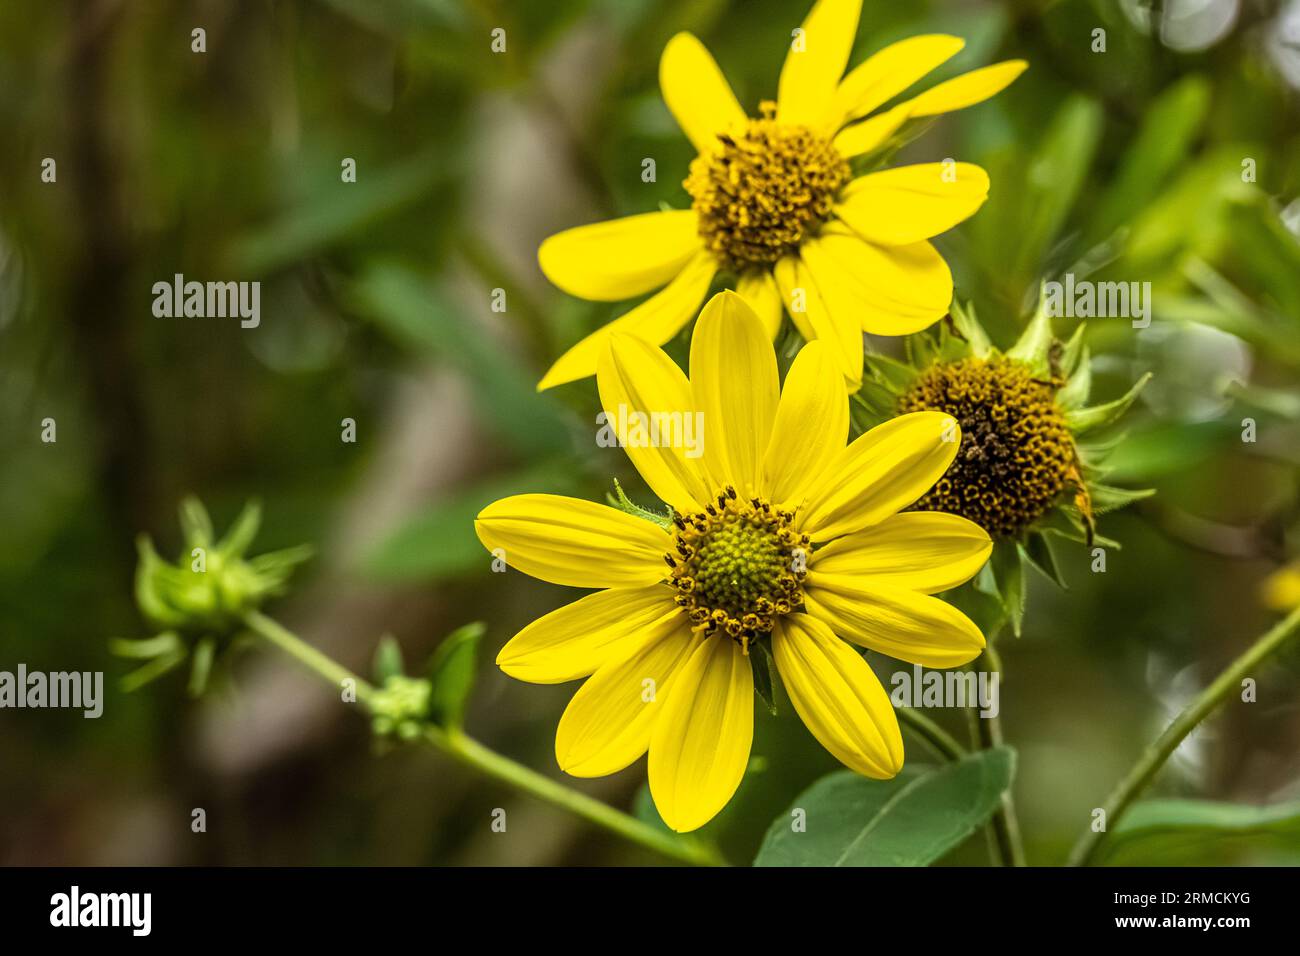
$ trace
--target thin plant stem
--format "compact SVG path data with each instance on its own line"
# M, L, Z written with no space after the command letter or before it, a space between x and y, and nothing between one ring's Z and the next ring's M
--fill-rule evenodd
M493 751L456 728L428 726L420 739L460 762L512 787L577 816L628 841L682 863L705 866L721 866L727 863L712 845L691 837L681 837L654 827ZM351 681L359 703L368 707L376 692L375 687L303 640L273 619L258 612L250 612L244 621L253 632L289 655L335 686Z
M896 713L901 723L909 726L939 758L949 761L956 761L966 755L967 751L956 739L936 723L914 708L896 708Z
M1018 867L1027 865L1013 794L1009 788L1002 794L1000 805L991 818L991 832L1003 864ZM973 708L969 711L972 716L974 733L980 749L987 750L1002 746L1004 742L1000 719L997 713L984 717ZM991 670L1004 676L1003 664L1000 657L991 642L984 648L984 655Z
M1300 629L1300 607L1297 607L1258 639L1234 661L1180 713L1158 738L1145 749L1137 762L1111 793L1103 807L1106 828L1112 829L1136 798L1149 784L1184 739L1208 716L1226 701L1232 693L1240 688L1241 681L1281 647ZM1092 864L1107 832L1089 829L1078 839L1068 858L1068 865L1081 866Z

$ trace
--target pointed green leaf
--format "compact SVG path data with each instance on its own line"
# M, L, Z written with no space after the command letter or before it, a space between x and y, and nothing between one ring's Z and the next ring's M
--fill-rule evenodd
M400 645L392 634L385 634L380 640L376 648L372 665L372 673L376 684L381 685L390 677L403 675L405 672L403 656Z
M750 645L749 659L753 673L755 691L773 717L778 715L776 703L775 692L776 670L770 650L765 642L758 642Z
M261 503L254 499L248 502L225 535L217 545L218 550L231 557L242 557L255 538L261 524Z
M1066 412L1067 423L1071 430L1077 434L1108 425L1118 420L1132 405L1141 391L1152 376L1148 371L1139 379L1125 395L1113 401L1100 405Z
M430 719L445 727L458 728L461 724L476 675L477 649L486 629L482 622L474 622L463 626L445 637L429 662L428 674L432 687L430 699Z
M878 353L872 353L864 359L869 368L878 375L884 385L896 394L900 394L906 390L917 376L917 369L908 364Z
M1046 577L1064 590L1068 587L1062 576L1054 553L1050 543L1042 533L1032 532L1028 535L1024 550L1025 558Z
M1040 288L1038 303L1034 313L1019 339L1006 353L1007 357L1030 365L1037 374L1045 376L1050 372L1048 358L1053 340L1053 334L1047 306L1047 297L1044 289Z
M1018 544L1011 540L1001 540L996 542L990 562L999 595L1015 636L1020 638L1025 604L1025 584L1021 552Z
M1084 353L1086 323L1080 323L1066 344L1060 360L1060 371L1067 376L1072 376L1075 372Z
M214 532L210 516L199 498L191 495L184 498L179 507L179 520L187 551L197 547L209 547L212 543Z
M985 357L993 350L992 342L983 327L978 321L973 302L963 306L955 300L950 309L953 324L959 334L966 340L971 354L981 358Z
M1134 502L1150 497L1155 494L1155 489L1126 489L1092 483L1089 487L1093 514L1104 514L1124 507Z
M1091 369L1090 354L1088 348L1084 347L1082 352L1081 361L1077 368L1067 381L1066 385L1057 392L1056 400L1059 407L1065 411L1069 411L1081 408L1087 401L1091 388Z
M772 821L755 861L754 866L924 866L936 861L967 838L994 812L1013 778L1015 759L1012 749L1001 747L973 754L937 768L910 765L892 780L872 780L846 770L826 775L797 797L788 812Z

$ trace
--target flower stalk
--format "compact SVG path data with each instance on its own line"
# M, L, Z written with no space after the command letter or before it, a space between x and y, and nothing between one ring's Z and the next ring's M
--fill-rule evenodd
M990 845L1000 865L1021 867L1027 864L1013 795L1009 788L1002 793L1000 805L990 820ZM999 715L995 714L985 717L970 709L975 739L980 749L989 750L1003 745L1004 741ZM984 650L984 656L990 669L999 674L1003 674L1003 666L1000 656L990 642Z
M1285 644L1300 628L1300 605L1257 640L1233 662L1181 712L1159 737L1148 746L1134 766L1115 788L1104 805L1104 819L1108 830L1115 826L1139 794L1145 790L1168 759L1194 729L1229 698L1234 691L1240 688L1241 681ZM1070 866L1086 866L1094 862L1108 832L1088 829L1076 842L1067 861Z
M563 810L639 846L681 863L702 866L721 866L727 863L713 846L697 839L681 837L662 831L495 752L457 729L428 725L420 738L460 763ZM251 631L333 685L350 680L355 688L357 701L368 709L379 691L376 687L309 644L275 620L257 611L245 615L245 622Z

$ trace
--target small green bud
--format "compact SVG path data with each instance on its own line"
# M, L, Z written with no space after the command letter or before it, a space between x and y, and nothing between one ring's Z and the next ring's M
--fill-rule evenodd
M372 726L377 736L394 735L403 740L412 740L420 735L428 719L432 689L430 680L394 674L386 678L384 683L370 699L370 707L374 717Z
M282 593L294 568L310 556L310 547L296 547L245 559L260 524L260 507L253 501L246 506L223 539L216 540L211 519L199 499L188 496L179 507L184 550L174 564L161 559L148 535L137 539L139 558L135 580L135 598L142 616L162 634L143 641L114 641L111 648L116 655L150 661L123 681L131 690L160 676L190 657L192 661L189 690L195 697L204 691L215 658L244 627L245 616L260 609L265 600Z
M255 536L260 520L260 510L256 503L248 504L224 539L213 544L211 523L198 499L188 498L180 507L187 551L172 565L162 560L147 537L142 536L138 543L140 558L136 578L136 598L142 614L153 625L191 635L213 635L222 640L242 628L245 615L260 608L267 599L282 593L293 567L310 556L309 548L286 549L246 561L244 554Z

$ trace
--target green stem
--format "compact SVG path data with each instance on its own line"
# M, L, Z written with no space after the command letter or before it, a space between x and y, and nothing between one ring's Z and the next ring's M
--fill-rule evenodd
M691 837L683 837L658 829L497 753L455 728L429 726L422 739L459 762L645 848L677 861L694 865L718 866L727 864L713 846ZM251 630L336 686L350 680L355 688L358 702L366 706L376 692L375 687L312 646L274 620L258 612L252 612L244 619Z
M957 761L966 755L966 750L954 737L932 720L913 708L895 708L899 721L913 729L939 758L950 761Z
M1107 828L1113 828L1139 794L1146 788L1171 755L1194 729L1236 691L1245 677L1282 646L1300 627L1300 607L1297 607L1262 636L1229 666L1179 714L1160 736L1147 747L1135 765L1116 787L1106 801L1103 819ZM1095 858L1105 836L1105 831L1093 831L1090 827L1077 841L1068 858L1069 866L1088 866Z
M695 865L710 866L727 865L714 848L696 839L681 837L649 826L641 821L495 752L455 728L429 727L425 738L457 760L517 789L574 814L629 841L678 861Z
M1026 861L1014 799L1010 787L1002 795L999 807L994 813L990 822L991 843L1001 864L1020 867L1026 865ZM984 718L973 707L970 711L975 739L980 749L987 750L1002 746L1004 741L1000 720L996 714ZM991 671L1004 675L1001 658L990 642L983 651Z

